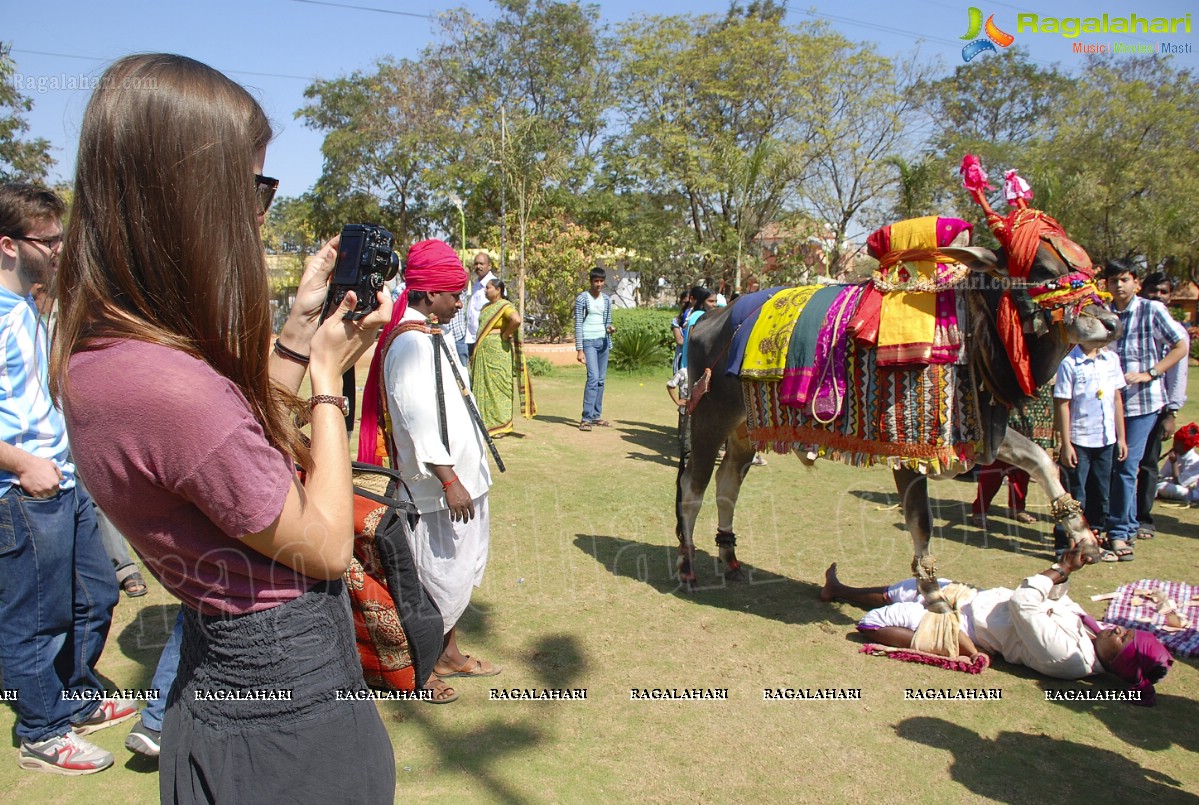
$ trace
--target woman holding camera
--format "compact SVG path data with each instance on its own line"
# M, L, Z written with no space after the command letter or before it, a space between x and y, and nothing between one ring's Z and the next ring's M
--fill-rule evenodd
M390 802L394 796L394 753L373 702L353 700L364 687L342 575L353 552L352 490L340 379L391 315L388 297L362 322L345 322L341 315L357 301L353 292L323 325L318 317L336 252L331 242L307 265L297 299L273 356L266 268L258 231L277 182L260 175L272 130L261 108L243 88L204 64L175 55L126 56L107 69L87 107L81 132L72 218L60 269L60 324L51 373L81 470L96 500L142 556L151 572L184 603L184 634L179 673L168 699L160 761L163 802L337 801ZM310 444L305 444L292 416L297 410L311 422ZM307 368L313 396L301 404L294 396ZM293 469L297 463L307 471L303 484Z

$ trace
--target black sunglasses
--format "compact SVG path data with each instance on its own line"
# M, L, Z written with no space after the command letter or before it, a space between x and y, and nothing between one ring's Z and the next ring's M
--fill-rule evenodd
M256 173L254 177L255 183L255 191L256 197L260 211L264 214L269 208L277 191L279 184L279 179L264 176Z
M63 245L63 236L60 235L47 238L19 235L8 235L14 240L19 240L36 243L45 246L52 252L57 251Z

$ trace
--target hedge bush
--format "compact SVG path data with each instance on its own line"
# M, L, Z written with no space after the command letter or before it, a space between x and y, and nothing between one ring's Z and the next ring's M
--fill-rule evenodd
M626 371L635 371L654 368L669 368L675 345L671 323L677 313L668 309L630 308L613 310L613 324L616 329L613 339L612 362L616 368Z
M548 359L538 356L525 356L526 367L530 375L539 377L553 374L554 366Z

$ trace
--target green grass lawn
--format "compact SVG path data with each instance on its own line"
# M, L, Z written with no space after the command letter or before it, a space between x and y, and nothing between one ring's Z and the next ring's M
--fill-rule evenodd
M1199 787L1199 675L1193 661L1177 661L1152 710L1116 703L1047 703L1043 691L1053 688L1119 689L1118 679L1105 676L1078 683L1051 682L1004 664L977 677L861 655L853 624L860 611L846 605L823 605L816 598L825 566L836 560L846 583L881 584L907 576L911 552L889 473L824 462L809 470L793 458L770 455L768 466L750 470L735 527L749 582L726 585L714 570L715 505L710 491L697 528L699 590L683 593L674 579L675 414L660 376L609 376L604 413L614 427L578 432L584 373L574 366L533 381L541 415L497 443L508 468L491 489L492 553L483 585L460 626L462 648L504 666L499 678L460 681L461 698L453 704L379 703L397 756L397 801L484 803L637 802L974 802L1194 801ZM1016 526L997 499L988 534L968 524L974 484L947 480L935 485L935 550L943 574L984 586L1012 585L1052 561L1046 497L1037 487L1029 495L1036 526ZM15 802L151 802L157 795L156 769L123 749L125 725L93 736L119 758L115 768L94 776L70 779L18 771L14 758L0 765L0 800ZM1073 579L1072 596L1098 617L1104 612L1089 596L1146 577L1199 582L1199 513L1159 503L1159 537L1138 546L1136 562L1088 567ZM113 687L147 687L173 613L172 599L153 581L148 597L121 600L100 670ZM587 689L586 701L530 702L488 701L489 687ZM904 701L905 688L1001 688L1000 701L950 702ZM860 688L858 701L763 701L763 688ZM727 688L727 701L631 701L632 688ZM1179 421L1199 420L1199 404L1191 403Z

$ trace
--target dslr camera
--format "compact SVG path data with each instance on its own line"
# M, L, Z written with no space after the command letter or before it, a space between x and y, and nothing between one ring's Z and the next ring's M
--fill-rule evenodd
M350 224L344 226L340 236L337 259L321 316L322 322L338 308L348 291L354 291L357 298L356 307L343 318L352 321L361 319L379 307L377 294L398 271L399 259L394 250L394 237L388 230L376 224Z

